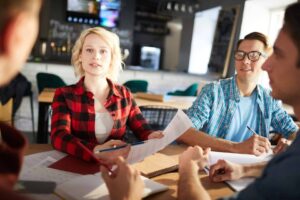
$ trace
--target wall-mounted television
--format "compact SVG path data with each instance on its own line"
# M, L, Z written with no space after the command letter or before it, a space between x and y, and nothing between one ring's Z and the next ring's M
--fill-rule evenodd
M110 28L118 27L120 8L121 10L121 0L67 0L67 22L86 24L97 26L97 25Z

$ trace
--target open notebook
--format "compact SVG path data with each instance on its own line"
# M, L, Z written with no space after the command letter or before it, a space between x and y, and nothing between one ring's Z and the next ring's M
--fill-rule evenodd
M108 190L105 183L102 178L100 173L92 175L84 175L70 180L60 185L58 185L54 192L65 199L72 200L110 200ZM153 181L144 177L141 178L144 180L145 186L143 197L146 197L152 194L164 191L168 189L168 187L159 183Z

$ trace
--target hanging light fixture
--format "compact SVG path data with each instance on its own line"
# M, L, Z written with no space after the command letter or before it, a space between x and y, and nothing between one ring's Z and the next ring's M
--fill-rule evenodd
M200 7L199 0L160 0L159 3L157 12L164 15L175 16L179 16L194 15L195 12L200 9Z

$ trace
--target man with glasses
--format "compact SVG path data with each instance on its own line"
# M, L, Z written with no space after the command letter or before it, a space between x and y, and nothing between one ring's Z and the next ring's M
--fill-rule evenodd
M274 150L275 153L282 151L288 142L287 138L292 138L295 134L298 128L289 115L281 108L280 103L270 96L270 92L257 83L262 72L262 66L270 50L266 36L257 32L252 32L239 41L235 53L235 62L236 76L208 84L204 87L192 106L188 111L188 115L194 126L179 138L180 141L192 146L197 145L204 147L210 147L216 151L222 151L260 155L269 151L271 145L268 139L271 128L277 133L281 134L284 138L280 140L277 146Z

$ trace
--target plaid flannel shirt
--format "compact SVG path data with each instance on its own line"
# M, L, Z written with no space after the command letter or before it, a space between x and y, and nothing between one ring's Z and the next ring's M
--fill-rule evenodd
M51 141L54 148L80 158L87 161L93 160L91 153L94 147L99 144L97 141L95 134L95 114L93 94L84 90L84 76L77 84L60 88L56 90L52 105L53 110L51 124ZM110 114L114 122L112 130L107 140L106 141L113 139L122 139L128 126L139 139L146 140L152 131L144 118L131 93L126 87L115 84L107 78L110 90L104 106ZM89 152L86 147L90 150Z

